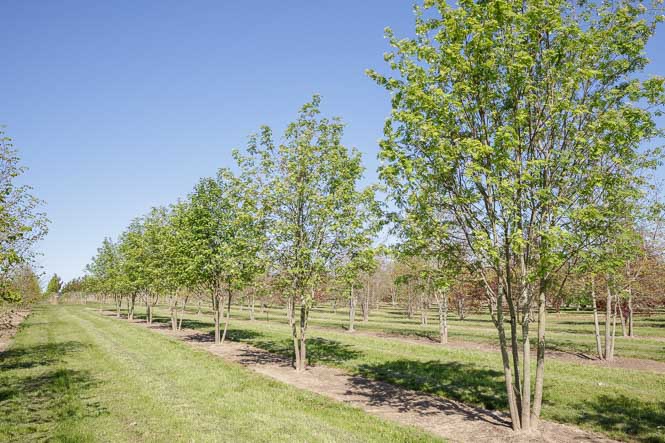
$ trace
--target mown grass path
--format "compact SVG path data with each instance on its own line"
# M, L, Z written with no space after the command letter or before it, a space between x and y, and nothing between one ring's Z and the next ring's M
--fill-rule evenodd
M0 441L107 441L111 442L158 441L290 441L434 441L435 437L412 428L402 427L367 414L358 409L270 380L177 341L76 306L39 306L24 322L10 347L0 355Z

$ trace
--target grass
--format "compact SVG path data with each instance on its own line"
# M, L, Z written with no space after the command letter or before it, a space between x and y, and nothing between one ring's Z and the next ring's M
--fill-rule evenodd
M423 344L407 344L393 339L312 327L310 331L308 354L312 362L338 367L351 373L487 408L505 410L506 403L500 359L498 353ZM650 372L602 367L550 359L547 363L543 418L574 425L604 433L614 438L648 442L665 441L665 375ZM274 318L269 322L232 319L229 335L232 340L242 341L267 350L289 356L292 350L288 326ZM188 314L183 326L207 332L212 332L211 316ZM156 321L168 321L167 316L157 316ZM165 310L157 309L158 313L166 314Z
M434 437L411 428L401 427L369 415L358 409L265 378L207 353L140 327L105 317L79 306L39 306L23 323L10 348L0 355L0 441L50 441L73 442L104 441L124 442L147 441L383 441L434 441Z
M590 312L563 311L559 313L548 314L547 336L549 349L565 352L595 355L595 339L593 335L593 318ZM634 338L625 338L621 336L620 325L616 325L618 333L615 346L616 355L622 357L648 359L665 362L665 314L636 316L635 327L638 336ZM355 325L356 330L425 338L436 340L438 336L438 323L434 309L429 313L427 326L420 325L420 316L416 313L411 319L406 316L403 309L382 306L382 310L373 310L367 322L356 320ZM452 340L497 345L497 333L488 315L475 312L462 321L451 311L449 322L449 335ZM348 310L339 308L336 313L324 306L312 310L310 324L340 330L346 329L348 322ZM269 320L285 322L284 309L269 309ZM247 310L240 311L236 308L235 317L248 318ZM258 318L265 319L267 314L261 313ZM602 324L604 318L602 312L600 318Z

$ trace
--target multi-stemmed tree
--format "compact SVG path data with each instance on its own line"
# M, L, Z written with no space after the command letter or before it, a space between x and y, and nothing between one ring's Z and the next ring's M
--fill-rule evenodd
M287 127L282 144L275 144L270 128L262 128L260 136L252 138L248 150L250 163L256 165L257 179L262 185L261 193L268 216L269 246L272 263L278 284L286 298L294 348L294 363L297 370L304 370L306 366L306 342L309 313L314 301L314 294L326 277L342 260L358 233L366 231L365 220L355 220L360 206L371 206L374 192L359 190L358 185L363 173L360 152L342 146L343 125L339 119L330 120L319 116L320 97L315 96L312 101L303 106L297 119ZM299 305L299 319L295 312Z
M635 76L648 64L643 51L655 28L651 12L638 1L573 3L566 1L460 1L454 6L442 1L429 0L417 10L415 38L398 39L387 31L394 51L385 58L396 74L393 78L370 70L370 76L392 93L392 111L381 146L382 176L399 193L418 188L437 192L437 211L448 214L464 237L472 270L482 277L499 339L513 429L537 428L543 397L546 300L580 252L616 219L624 209L618 202L634 196L643 183L640 170L654 166L653 153L639 149L642 142L659 134L653 119L653 109L663 104L663 78L641 79ZM536 374L532 386L530 326L534 311L538 322Z
M191 257L189 268L192 273L191 281L209 290L211 294L215 325L215 343L222 343L226 335L230 314L230 308L233 293L251 283L263 270L262 254L265 243L264 217L251 178L244 174L234 175L229 169L221 169L215 178L202 179L196 186L189 198L186 208L178 216L183 229L179 238L181 242L180 247ZM226 303L226 319L223 334L220 325Z

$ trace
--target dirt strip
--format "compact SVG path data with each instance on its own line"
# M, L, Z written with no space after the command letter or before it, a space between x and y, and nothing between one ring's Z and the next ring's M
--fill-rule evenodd
M16 310L12 310L2 314L2 318L0 318L0 352L3 352L8 347L17 331L20 324L30 313L30 309L20 309Z
M241 343L228 341L221 345L214 345L212 335L192 330L173 331L166 325L150 325L150 329L169 336L175 336L195 347L203 349L226 360L240 364L256 372L282 382L350 404L376 416L410 426L415 426L453 442L613 442L608 438L570 426L543 421L537 433L515 433L510 428L508 418L505 414L474 407L450 400L405 389L386 383L351 375L341 370L324 366L311 366L305 373L298 373L292 368L289 360L269 352ZM146 326L144 322L134 321L134 323Z

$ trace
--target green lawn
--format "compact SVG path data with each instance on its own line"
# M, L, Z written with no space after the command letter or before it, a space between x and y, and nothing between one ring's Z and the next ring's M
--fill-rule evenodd
M547 320L547 336L549 348L565 352L595 354L595 339L593 335L593 318L590 312L565 311L558 314L550 313ZM636 317L635 326L638 338L623 338L620 334L620 325L617 326L618 335L616 340L615 351L617 356L635 358L649 359L665 362L665 314ZM383 306L381 310L373 310L368 322L361 322L359 313L354 327L360 331L367 331L426 338L436 340L438 336L438 320L433 309L429 314L429 324L421 327L419 313L408 319L402 309ZM451 340L497 345L497 333L488 315L475 313L469 315L462 322L451 312L449 323L449 333ZM311 324L324 327L342 330L348 326L348 312L344 306L335 313L327 307L318 307L311 313ZM269 318L274 321L286 322L283 308L274 308L269 310ZM234 316L241 318L248 318L247 310L240 311L236 308ZM258 318L265 319L266 313L257 314ZM535 347L535 330L533 341Z
M378 419L359 410L270 380L173 339L157 334L142 327L102 316L81 306L39 306L25 321L10 348L0 355L0 441L62 441L75 442L98 441L235 441L341 441L434 441L433 436Z
M352 373L492 409L506 409L500 358L497 353L422 344L406 344L397 340L319 328L315 326L310 329L308 355L313 362L342 368ZM608 368L549 359L546 368L545 403L543 413L544 418L602 432L618 439L645 441L665 441L665 375L648 372ZM289 329L282 321L283 312L280 317L271 316L271 321L260 320L253 322L231 318L230 339L251 343L258 347L290 356L291 348ZM208 332L212 331L211 317L207 315L188 314L183 326ZM157 320L167 322L166 310L159 308Z

